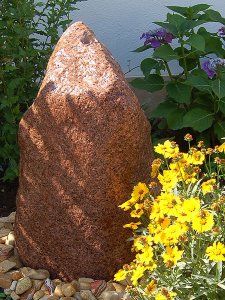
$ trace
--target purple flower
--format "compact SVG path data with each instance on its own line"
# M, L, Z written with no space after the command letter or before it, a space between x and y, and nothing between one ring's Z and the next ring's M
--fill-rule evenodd
M149 44L155 49L161 46L161 44L166 44L171 43L174 37L172 34L165 29L163 28L158 28L158 29L141 34L143 35L139 38L141 39L145 38L144 46Z
M218 30L217 35L221 37L225 37L225 27L224 26L222 27Z
M217 70L219 66L224 66L225 64L225 60L220 58L215 58L213 59L209 59L203 62L202 67L202 68L207 74L210 79L211 79L217 74Z

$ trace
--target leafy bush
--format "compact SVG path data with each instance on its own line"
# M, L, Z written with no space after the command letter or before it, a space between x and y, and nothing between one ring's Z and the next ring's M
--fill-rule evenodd
M70 22L70 12L75 9L76 0L50 0L37 2L33 0L1 0L0 7L1 12L0 19L0 118L0 175L3 174L3 180L12 180L16 178L18 174L18 166L19 154L17 142L17 136L18 124L22 115L30 105L35 97L39 88L40 83L43 78L47 62L55 44L59 38L59 31L65 30Z
M130 216L136 220L124 226L133 229L133 244L132 249L136 254L134 261L127 265L115 275L115 280L130 279L133 286L128 287L128 291L134 299L169 300L206 299L211 300L224 299L225 291L225 221L224 217L225 203L225 191L224 187L225 173L225 143L212 149L204 146L203 142L199 142L198 147L190 147L192 136L188 134L184 139L189 142L189 151L185 153L180 152L177 144L168 140L163 144L159 144L155 148L155 152L159 154L164 158L157 158L152 162L151 177L157 179L161 186L161 192L156 189L159 183L153 182L149 185L140 182L135 186L130 199L119 206L126 211L130 210Z
M151 122L153 126L153 133L159 137L162 131L166 132L168 139L168 132L173 131L172 134L183 131L183 135L188 132L192 133L199 140L204 139L205 143L212 146L220 142L225 133L225 52L224 48L225 34L225 27L218 25L218 31L213 33L208 31L202 25L207 26L214 22L225 24L225 19L216 11L211 9L209 4L198 4L191 7L167 6L174 13L168 13L167 18L165 22L154 22L161 27L143 34L140 38L145 40L143 46L135 50L135 52L149 51L149 49L153 49L153 57L148 57L141 62L141 69L144 75L144 79L140 78L136 78L132 83L134 87L146 90L150 92L154 92L165 88L166 92L165 101L160 104L150 115ZM173 75L171 69L171 62L178 64L181 71L178 75ZM163 75L166 70L169 77L169 81L164 81Z

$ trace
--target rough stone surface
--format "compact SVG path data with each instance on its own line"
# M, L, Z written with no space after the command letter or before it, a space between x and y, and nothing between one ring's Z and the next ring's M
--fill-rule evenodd
M23 277L25 278L21 278L17 283L16 290L15 289L16 294L20 295L24 293L32 287L32 283L30 278L28 277Z
M69 283L66 283L62 285L62 291L65 297L69 297L73 296L76 292L76 291L73 285Z
M79 21L68 28L59 41L49 61L46 74L37 97L33 104L24 115L19 125L19 139L21 159L20 164L20 183L17 199L17 209L15 229L16 246L22 262L34 269L43 268L50 270L51 276L70 281L79 277L91 277L95 279L111 279L115 273L123 264L131 261L133 257L130 251L130 244L126 241L131 231L122 227L129 221L128 214L120 209L118 205L129 199L133 186L139 181L149 181L150 147L150 126L134 94L129 87L119 66L104 46L98 42L92 31Z
M0 287L5 289L9 289L11 285L12 281L12 279L11 279L9 274L0 274Z
M32 269L29 267L23 267L22 269L21 267L21 271L24 277L25 276L32 278L30 279L42 280L50 277L50 275L48 271L43 269L36 270Z
M0 273L5 273L10 270L16 266L16 263L14 262L12 262L8 260L5 260L1 262L0 265Z

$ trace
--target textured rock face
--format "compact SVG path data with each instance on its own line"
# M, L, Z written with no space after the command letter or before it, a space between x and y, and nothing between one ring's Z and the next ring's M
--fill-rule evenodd
M37 269L41 268L48 269L52 276L57 276L69 280L79 277L91 277L95 279L109 279L125 263L131 261L130 245L126 240L132 232L122 227L127 221L127 215L117 206L128 199L134 185L140 180L148 180L150 159L150 128L136 97L127 84L118 65L103 45L99 43L91 30L84 23L79 22L72 25L63 35L57 45L49 61L45 78L35 101L25 114L20 123L19 134L19 141L21 153L20 170L20 183L17 199L17 209L15 229L17 251L23 263Z

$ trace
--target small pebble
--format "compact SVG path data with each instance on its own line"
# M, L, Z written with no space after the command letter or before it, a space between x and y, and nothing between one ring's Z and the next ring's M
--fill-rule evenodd
M66 283L62 285L62 291L65 297L69 297L73 296L76 292L76 290L72 284L70 283Z
M10 296L13 300L17 300L20 299L20 296L18 295L13 291L12 292L10 295Z
M20 295L24 293L32 287L32 283L30 278L28 277L24 277L20 279L17 283L16 290L15 289L16 294Z
M10 287L10 290L15 291L17 285L17 281L12 281L12 283Z
M7 288L8 289L4 289L5 296L6 295L10 295L12 292L12 290Z
M40 291L35 292L33 296L33 300L38 300L45 295L44 291L42 290L38 290Z

